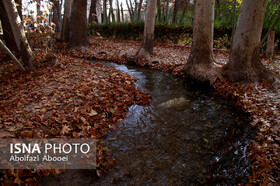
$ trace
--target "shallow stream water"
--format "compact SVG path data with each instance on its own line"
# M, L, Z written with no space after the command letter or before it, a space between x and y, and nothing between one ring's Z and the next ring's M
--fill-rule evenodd
M252 129L248 124L246 115L240 110L233 106L232 102L213 95L209 91L195 90L191 90L182 79L178 79L168 74L156 71L140 68L112 63L106 63L135 76L138 80L135 85L141 89L148 92L152 97L152 103L148 106L143 106L135 105L130 108L126 119L118 125L116 130L108 134L107 139L107 146L113 153L114 158L118 160L119 164L114 168L110 172L106 177L100 180L97 184L102 185L115 183L123 185L138 184L180 185L191 184L230 184L245 183L250 170L250 163L246 155L246 151L249 141L253 137L254 133Z

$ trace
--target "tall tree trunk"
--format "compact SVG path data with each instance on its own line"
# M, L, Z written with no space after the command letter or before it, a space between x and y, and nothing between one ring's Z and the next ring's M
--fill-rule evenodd
M107 22L107 0L103 0L103 24Z
M94 21L97 25L98 23L98 22L96 10L96 6L97 0L91 0L90 12L89 17L89 24L92 24Z
M109 9L110 13L111 17L112 15L112 22L115 23L115 16L113 10L112 1L114 0L109 0L110 6L110 11ZM109 18L110 20L110 15Z
M243 0L241 6L240 14L234 39L232 48L230 54L229 62L224 68L224 76L233 82L251 82L260 81L264 79L268 80L269 82L273 82L274 78L272 77L272 73L265 68L261 62L259 52L259 45L263 26L264 18L268 0L259 1L253 0Z
M142 47L151 55L153 55L154 37L154 36L155 18L157 2L157 0L149 0L148 3L147 7L147 11L145 21L144 30Z
M126 0L126 2L128 10L130 16L130 20L131 22L133 18L133 14L128 2L128 0Z
M124 23L125 22L124 18L123 7L121 2L121 10L122 22Z
M216 80L217 74L216 70L213 65L213 44L214 22L214 12L215 0L195 0L194 5L194 12L193 35L193 39L191 51L189 58L185 67L185 71L187 76L200 81L205 82L211 82Z
M141 12L143 0L140 0L139 6L138 9L137 20L140 21L141 17Z
M73 1L74 0L65 0L64 5L64 15L62 27L62 40L63 42L67 42L68 40L69 33L68 35L70 20L71 12Z
M169 19L168 21L169 17L169 0L167 0L166 2L166 6L165 10L166 8L165 17L165 23L168 23Z
M177 18L178 12L180 5L181 0L175 0L175 4L173 13L172 22L173 24L177 24Z
M265 35L263 39L261 41L260 45L264 45L263 44L267 39L269 35L269 34L273 29L274 31L275 26L279 23L280 17L280 11L279 11L277 16L274 22L271 26L268 31Z
M161 22L161 0L158 0L157 3L157 19L160 24Z
M60 5L59 0L53 0L53 5L54 3L53 10L53 21L56 26L55 27L55 31L57 32L61 32L61 9Z
M131 13L131 21L134 22L135 20L135 13L132 5L132 1L130 0L129 1Z
M72 10L70 20L69 30L69 34L68 47L71 48L81 46L88 45L89 43L87 39L87 14L86 16L87 8L87 0L73 0Z
M17 10L22 21L22 0L17 0L15 1L17 5Z
M119 1L118 0L116 1L117 9L117 21L119 24L121 19L120 18L120 12Z
M184 23L185 17L188 7L189 4L189 0L187 0L186 4L184 8L183 13L180 20L180 24L182 25Z
M273 57L274 49L275 33L275 31L271 31L269 34L267 41L266 50L266 52L265 53L267 58L271 59Z
M10 1L5 0L1 0L3 3L6 10L13 33L13 36L15 40L18 50L20 53L23 60L27 66L31 69L33 68L33 64L34 56L30 46L26 37L25 32L18 13L17 10L16 5L14 0L8 0Z
M144 59L149 58L152 54L153 56L154 37L154 33L155 21L156 12L157 0L149 0L148 3L146 13L144 29L143 39L141 47L137 50L132 50L128 51L126 55L126 59L133 62Z
M27 70L22 66L22 65L13 54L9 49L2 41L0 38L0 46L3 50L7 52L7 53L16 64L20 69L20 70L25 71Z
M0 2L0 17L2 25L3 35L4 33L4 39L7 46L11 51L16 53L19 54L18 48L17 47L17 43L16 45L15 40L13 34L12 27L11 27L9 18L5 8L2 0Z

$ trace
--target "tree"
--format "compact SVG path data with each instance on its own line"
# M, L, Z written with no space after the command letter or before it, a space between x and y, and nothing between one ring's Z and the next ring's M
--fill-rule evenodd
M68 0L64 2L64 15L62 27L62 41L67 42L68 40L68 39L69 33L68 35L69 26L70 22L71 12L73 1L74 0Z
M103 24L107 22L107 0L103 0Z
M175 0L175 4L173 13L172 22L173 24L177 24L177 16L181 2L181 0Z
M218 75L218 71L215 67L213 61L214 63L213 56L213 44L214 22L214 10L215 0L194 0L195 9L194 13L193 34L193 40L192 45L191 52L186 65L184 69L187 76L200 81L205 82L211 82L215 81Z
M142 48L146 51L151 55L153 55L154 37L155 18L156 10L157 0L149 0L148 2L146 15L144 29L143 40L142 44Z
M87 9L87 0L73 0L72 10L70 20L69 30L68 47L71 48L86 45L90 44L89 43L87 39L87 19L86 15Z
M8 16L11 28L12 28L13 36L15 42L18 50L23 60L27 66L31 69L33 68L33 65L34 55L29 44L27 39L25 33L23 26L21 23L21 20L17 11L16 5L14 0L8 0L10 1L5 0L1 0L4 5L6 11Z
M53 7L53 21L56 26L55 27L55 31L57 32L61 32L61 26L62 28L61 23L61 5L59 1L60 0L52 0L54 6Z
M243 0L241 4L241 8L238 22L233 42L232 48L230 54L229 62L224 68L223 74L225 77L233 82L254 82L259 81L266 80L270 82L274 82L275 75L271 71L267 70L261 62L259 52L259 48L264 19L266 9L268 0L259 1L251 0Z
M127 52L126 56L127 60L132 61L136 61L140 59L144 59L150 57L152 54L153 56L154 37L155 17L156 12L157 0L149 0L148 3L146 13L144 28L143 39L141 47L137 50L131 50Z
M19 52L16 44L15 41L9 19L7 12L5 8L2 0L0 2L0 17L3 30L4 38L5 42L7 46L11 51L16 53L19 54Z
M97 25L98 22L97 17L96 6L97 0L91 0L90 12L89 17L89 24L92 24L94 21Z

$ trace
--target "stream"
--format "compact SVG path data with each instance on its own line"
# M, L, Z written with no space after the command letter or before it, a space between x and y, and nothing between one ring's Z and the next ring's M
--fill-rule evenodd
M175 78L172 75L161 72L131 66L121 65L113 63L106 63L106 65L111 65L116 68L135 76L137 79L136 86L141 89L148 92L152 97L152 103L148 106L143 106L135 105L130 107L127 117L118 125L116 130L108 134L106 144L113 153L114 158L120 162L111 170L107 176L96 183L98 185L108 185L113 183L122 185L141 184L173 185L198 184L214 184L218 185L231 184L246 183L246 177L250 172L250 163L245 154L250 141L254 137L254 132L248 123L247 116L239 109L233 106L233 103L229 101L216 96L207 91L197 90L191 90L182 79Z
M208 90L205 91L198 89L189 88L184 80L162 72L141 68L133 66L121 65L114 63L103 63L106 65L111 65L118 69L135 76L137 79L136 86L141 89L148 92L152 97L152 103L148 106L143 106L135 105L131 106L126 118L120 123L116 125L116 129L105 136L105 142L108 149L112 151L114 157L119 163L109 171L109 174L98 180L92 178L90 172L75 170L69 170L60 176L49 176L40 181L42 185L110 185L114 184L121 185L214 185L235 185L245 183L248 181L246 177L250 175L250 162L246 155L246 151L251 139L253 139L255 133L253 129L249 124L248 117L241 109L235 107L233 102L214 95Z

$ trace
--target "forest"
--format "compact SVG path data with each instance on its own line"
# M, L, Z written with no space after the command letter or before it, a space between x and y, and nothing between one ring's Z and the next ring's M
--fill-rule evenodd
M278 185L280 181L280 41L280 0L62 0L0 0L0 174L1 185L180 185ZM88 147L87 151L82 147Z

